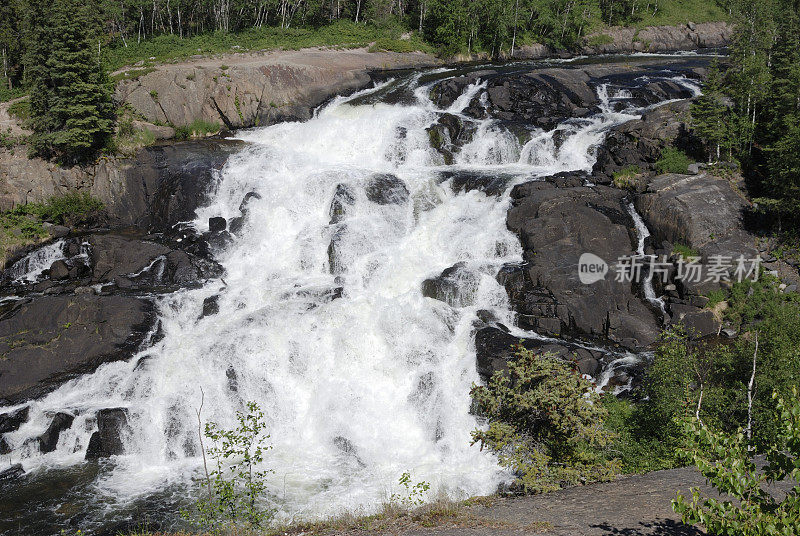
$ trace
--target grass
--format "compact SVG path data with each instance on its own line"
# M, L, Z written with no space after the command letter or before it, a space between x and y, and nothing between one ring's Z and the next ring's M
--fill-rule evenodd
M214 32L183 39L173 35L163 35L138 43L129 43L128 47L119 46L106 48L104 53L106 68L115 71L125 66L139 64L145 71L151 63L182 60L194 55L211 55L225 53L275 49L293 50L307 47L326 46L349 48L365 47L375 42L380 49L406 51L420 50L430 52L432 48L415 35L406 40L399 39L404 31L400 25L381 26L370 24L359 24L343 20L316 29L296 28L285 29L270 27L250 29L235 33Z
M601 33L590 36L587 41L588 46L595 47L613 43L614 39L610 35Z
M614 173L612 182L615 187L622 189L634 189L636 182L636 180L640 174L640 168L637 166L628 166Z
M205 121L201 119L197 119L188 125L175 127L175 138L179 140L184 140L196 137L202 137L219 133L221 129L221 125L218 123Z
M678 25L685 24L689 22L697 23L723 21L729 21L730 17L725 9L716 2L707 0L662 0L658 3L658 10L654 16L651 12L647 12L638 20L629 25L638 28L643 28L649 26Z
M9 253L18 247L38 242L48 236L43 223L48 222L61 225L80 225L90 220L99 214L104 208L102 202L93 198L87 193L71 193L66 195L53 197L42 203L32 203L18 206L11 210L0 213L0 257L4 263Z
M523 529L527 532L545 532L553 527L548 523L537 523L523 527L518 527L505 522L482 517L473 512L473 508L484 506L492 506L497 499L493 497L477 497L458 502L445 499L439 499L425 505L410 509L399 504L385 504L378 513L367 515L356 513L347 513L324 520L312 522L298 522L259 531L234 530L222 534L229 536L325 535L359 532L389 533L394 534L413 528L451 527L466 528ZM134 532L129 532L120 536L191 536L199 533L185 532L166 533L152 532L145 529Z
M688 167L693 161L689 156L679 149L672 147L665 147L662 151L660 159L655 164L656 170L660 173L673 173L684 174L688 172Z
M696 257L700 256L699 252L687 245L679 243L675 243L672 248L672 253L674 254L683 256L685 258Z
M727 291L723 289L717 289L707 292L706 297L710 300L705 306L710 309L714 309L718 305L726 300L728 295Z
M25 95L27 92L24 88L18 87L12 89L8 89L8 84L7 79L0 75L0 102L4 102L15 99Z
M24 99L8 106L8 111L11 116L17 119L20 123L25 124L30 118L30 103L29 99Z
M117 129L113 142L113 152L125 156L132 156L140 148L152 145L156 140L155 135L148 130L136 128L133 123L137 116L131 107L126 106L118 108L117 115L118 118Z

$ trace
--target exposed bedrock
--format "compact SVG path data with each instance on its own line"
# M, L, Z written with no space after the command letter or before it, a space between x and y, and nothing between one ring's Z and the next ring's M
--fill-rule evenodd
M198 120L216 123L231 129L266 125L285 120L308 120L315 108L335 95L346 94L368 86L372 80L369 70L432 66L440 62L431 56L419 53L371 53L364 50L341 50L307 49L298 51L280 51L232 55L221 58L207 58L185 63L160 65L152 72L117 85L115 99L130 105L149 121L183 126Z
M548 181L535 181L519 185L512 190L513 204L507 215L507 227L519 236L524 250L524 264L505 267L498 275L499 281L505 286L521 327L556 336L566 335L586 337L618 344L627 348L642 348L654 342L659 332L659 323L651 310L637 295L631 283L616 282L612 271L603 279L592 284L581 284L578 275L578 259L584 253L593 253L612 266L619 258L633 254L634 246L633 224L625 206L625 192L613 188L573 186L560 188Z
M141 344L155 326L156 318L154 307L151 301L141 298L125 296L65 295L61 296L38 296L21 300L10 305L4 305L0 314L0 404L11 404L47 393L65 381L80 374L92 371L105 362L128 358Z
M483 381L487 381L494 373L507 370L509 360L514 358L518 346L534 351L538 354L548 354L572 363L576 370L582 374L594 376L598 373L604 354L595 350L591 350L566 342L557 342L532 338L523 338L512 335L505 326L499 324L480 327L475 334L475 343L477 362L477 370Z
M699 61L696 65L686 62L679 66L667 62L637 61L573 67L539 69L526 73L491 70L479 71L446 80L434 85L429 96L441 109L451 106L469 86L478 83L486 83L486 97L476 96L463 111L466 116L474 118L492 117L512 126L527 128L533 127L551 130L567 119L586 117L595 112L600 100L596 87L607 83L611 89L624 85L631 92L631 103L641 105L655 103L663 100L688 98L692 94L686 88L665 77L663 70L665 65L696 78L703 68ZM446 133L452 140L454 128L443 125L441 120L434 126L436 134L431 134L432 140L443 138Z
M690 131L686 123L689 114L691 100L681 100L657 107L644 113L640 119L630 121L612 128L597 151L597 160L593 167L592 175L595 181L602 184L611 183L614 173L626 168L636 167L642 172L652 171L664 148L670 146L678 147L696 158L703 158L702 144Z

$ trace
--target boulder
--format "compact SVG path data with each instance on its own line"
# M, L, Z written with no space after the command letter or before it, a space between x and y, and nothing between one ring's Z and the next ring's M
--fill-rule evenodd
M0 414L0 434L12 432L18 430L20 426L28 420L30 406L26 406L12 412Z
M16 480L17 480L25 474L22 464L17 463L7 468L0 470L0 489L1 489L7 486L13 486Z
M702 144L690 133L684 121L688 115L690 100L683 100L657 107L645 113L641 118L627 122L612 128L608 133L603 144L598 148L596 160L592 170L592 179L599 184L610 184L614 174L624 168L634 167L644 172L653 169L665 147L676 146L696 157L703 157Z
M525 264L507 267L498 274L498 279L505 287L518 318L520 326L550 335L576 335L616 343L630 349L645 347L654 342L659 332L659 323L650 309L638 295L635 286L628 282L616 281L613 265L621 258L635 253L633 223L626 209L625 194L619 190L605 187L578 187L558 188L548 181L535 181L516 186L512 192L513 203L507 214L507 227L519 236L524 250ZM578 260L584 252L597 255L612 267L605 278L591 284L582 284L578 277Z
M494 373L506 371L508 361L514 357L519 346L535 352L540 355L546 354L570 363L583 374L594 376L599 370L599 361L602 356L599 352L594 352L573 344L562 342L556 343L552 341L514 336L508 332L504 325L498 324L479 328L475 335L475 343L478 373L483 381L487 382Z
M223 217L210 217L209 220L209 232L214 233L225 231L227 227L227 220Z
M690 339L698 339L720 333L721 324L716 318L711 310L703 309L689 305L674 303L670 305L670 311L672 315L672 323L682 323Z
M330 224L335 224L343 220L346 215L348 208L353 206L355 203L355 193L350 185L343 184L337 184L335 192L329 210Z
M75 417L67 413L59 412L53 418L50 424L44 433L38 437L38 441L40 452L45 453L53 452L56 448L61 432L71 427Z
M126 359L137 350L155 324L156 316L151 300L125 296L108 296L80 295L76 296L39 296L19 301L0 315L0 404L10 404L46 394L68 379L92 371L104 362Z
M507 187L516 177L508 175L498 175L494 173L489 174L476 171L466 170L447 170L439 174L440 180L449 182L451 190L455 193L478 191L482 192L488 196L499 196L505 193Z
M216 295L205 298L203 302L202 312L200 318L214 315L219 312L219 295Z
M755 238L744 230L744 216L751 206L743 195L734 188L728 180L702 173L697 175L666 174L656 177L650 181L645 192L636 197L636 207L657 241L667 240L672 243L681 243L699 251L705 257L715 255L755 257L758 252L755 243Z
M365 187L365 192L367 197L370 201L380 205L397 204L403 204L409 201L409 191L404 182L397 177L391 174L374 174L368 178Z
M621 27L603 28L599 33L589 34L585 39L582 49L583 54L616 54L636 52L662 52L688 50L695 50L699 48L721 48L726 47L730 44L733 34L733 25L725 22L709 22L696 24L691 22L684 25L652 26L639 29L632 27Z
M53 262L48 270L50 279L57 280L63 280L69 278L70 274L70 269L64 260L58 260Z
M446 269L438 276L424 280L422 284L422 292L423 296L442 301L453 307L464 307L472 305L480 280L480 274L467 268L466 263L460 262Z
M95 460L121 454L125 451L122 436L126 431L128 427L127 411L123 408L115 408L111 409L104 409L97 412L97 420L98 430L91 435L85 458L87 460Z

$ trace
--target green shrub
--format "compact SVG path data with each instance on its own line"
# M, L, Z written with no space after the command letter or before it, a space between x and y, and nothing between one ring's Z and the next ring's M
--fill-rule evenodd
M196 522L205 530L214 534L221 534L225 531L242 527L257 529L264 526L273 516L274 512L263 505L267 474L272 471L261 469L264 459L264 453L272 447L265 445L270 436L266 434L263 413L257 404L251 401L247 403L247 413L237 412L237 428L229 430L222 429L214 422L206 422L204 436L212 441L212 446L203 452L204 462L206 454L210 457L215 467L206 476L202 493L195 505L196 513L183 512L183 516Z
M13 117L14 117L23 124L27 123L30 119L31 113L30 107L30 103L29 99L25 99L14 103L8 106L8 113Z
M205 121L201 119L198 119L187 125L175 127L175 138L179 140L185 140L194 137L204 137L208 135L212 135L220 132L221 126L217 123Z
M43 203L35 203L17 206L12 212L12 214L37 216L41 221L62 225L80 225L98 216L104 207L102 202L94 198L90 194L76 192L54 197Z
M637 166L627 166L613 174L613 183L615 187L622 189L634 189L636 182L636 180L640 174L640 168Z
M688 167L693 161L688 155L679 149L672 147L665 147L661 153L661 158L655 163L656 169L659 173L673 173L684 174L688 172Z
M597 34L590 37L586 40L589 47L595 47L610 44L614 42L613 37L607 34Z
M774 440L767 448L767 465L760 470L754 461L743 429L731 435L715 431L696 419L684 421L684 431L688 444L681 452L689 460L694 463L703 475L724 498L703 497L698 488L692 488L690 501L680 494L673 502L673 509L680 514L685 524L702 524L708 532L722 536L794 536L800 533L800 403L796 387L787 399L778 399L777 393L773 393L781 424ZM771 494L766 485L786 479L795 484L784 497L783 493Z
M685 244L677 243L672 246L672 253L681 256L685 259L689 259L691 257L699 257L700 255L698 251Z
M516 352L516 357L508 362L508 373L498 372L493 375L487 386L473 386L471 393L481 414L488 419L488 428L472 431L472 442L489 448L498 455L500 464L516 473L519 485L527 492L541 492L557 489L563 484L609 479L618 469L617 461L606 458L606 449L612 436L602 426L607 413L591 384L567 364L549 355L536 356L532 351L519 347Z

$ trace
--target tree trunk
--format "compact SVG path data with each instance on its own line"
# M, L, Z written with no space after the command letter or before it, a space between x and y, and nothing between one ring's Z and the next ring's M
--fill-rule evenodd
M758 331L755 334L755 348L752 363L752 371L748 386L747 396L748 400L748 416L746 432L746 436L749 444L752 437L752 417L753 395L754 384L756 372L756 368L758 347Z

